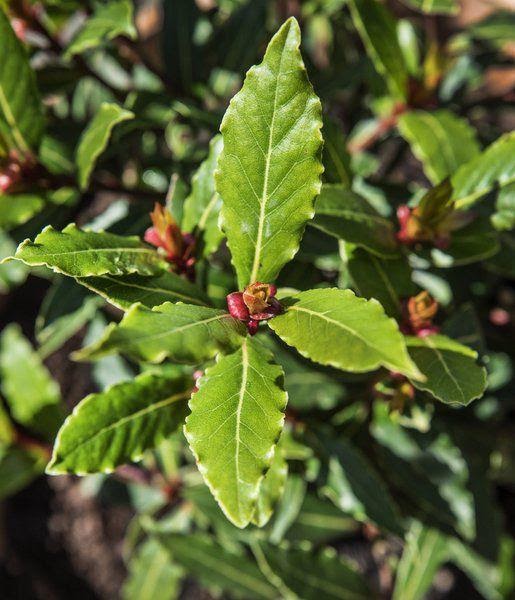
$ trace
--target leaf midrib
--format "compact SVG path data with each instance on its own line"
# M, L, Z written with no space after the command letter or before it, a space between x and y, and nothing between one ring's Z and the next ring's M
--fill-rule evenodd
M287 39L288 41L289 31L288 32L286 40L281 52L278 71L275 80L274 101L269 133L268 148L265 163L265 170L263 182L263 189L260 204L260 210L256 242L253 265L249 283L255 282L257 279L261 258L264 224L266 213L266 206L268 202L268 182L273 144L274 127L277 108L279 81L281 74L284 55Z
M241 412L246 391L248 378L248 368L249 364L248 357L247 338L245 338L241 347L242 353L242 376L236 412L236 432L235 436L236 440L235 457L235 469L237 484L235 487L236 491L236 497L238 509L238 513L241 520L241 501L239 493L240 473L240 469L239 460L241 439L240 434Z

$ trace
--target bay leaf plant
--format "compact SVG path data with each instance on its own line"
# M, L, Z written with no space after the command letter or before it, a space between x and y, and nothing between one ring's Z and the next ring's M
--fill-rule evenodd
M513 349L489 329L509 327L513 272L513 185L515 138L509 131L485 137L470 124L454 93L474 85L477 70L458 65L469 49L492 44L496 34L479 28L441 45L375 0L359 0L301 9L305 48L297 18L275 19L276 30L267 34L269 2L249 2L205 14L194 2L165 2L167 74L155 69L138 45L133 2L117 0L92 5L82 26L66 46L55 32L77 7L59 6L44 19L20 2L0 16L0 160L0 222L4 262L0 267L0 288L15 290L30 273L53 281L36 321L34 348L15 323L2 330L0 352L0 497L12 495L44 470L49 476L109 474L132 490L151 489L150 507L136 500L125 598L141 598L150 567L158 573L149 598L178 597L183 578L190 573L204 586L244 598L423 598L443 563L454 563L486 598L503 598L503 561L514 557L513 539L503 532L491 482L510 482L509 435L513 413L510 377ZM71 360L89 364L97 388L68 411L44 362L87 328L87 333ZM360 537L369 544L400 539L405 545L390 585L366 579L352 560L344 559L339 542ZM20 21L44 38L57 60L54 73L32 70ZM338 27L345 28L361 58L338 64ZM411 10L448 15L458 12L454 3L409 3ZM399 185L395 174L406 151L420 171ZM53 88L56 73L76 77L83 89ZM82 212L98 194L113 194L106 209ZM355 110L345 137L338 114L347 102ZM82 132L66 137L59 129L76 121L83 122ZM320 52L332 44L334 66L323 68ZM485 315L494 349L487 348L479 314ZM486 309L497 284L504 290L491 312ZM372 115L363 116L362 88L372 90L366 106ZM213 37L200 44L202 25L209 22ZM108 72L116 58L119 80L114 85ZM249 48L233 40L242 26ZM380 153L390 140L396 143L392 157ZM496 456L493 480L486 474L491 456ZM161 159L162 144L162 135L172 159ZM62 102L48 109L50 92ZM218 67L209 74L202 69L212 60ZM395 176L386 181L381 160ZM194 56L189 66L173 58ZM428 555L422 569L416 555Z

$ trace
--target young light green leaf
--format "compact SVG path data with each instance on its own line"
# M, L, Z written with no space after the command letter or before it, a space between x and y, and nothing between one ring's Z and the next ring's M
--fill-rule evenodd
M316 554L299 547L295 548L278 547L267 543L254 544L253 549L260 567L264 573L270 571L275 575L278 588L283 590L284 594L289 592L290 597L308 600L319 600L323 598L329 600L371 600L375 597L362 576L347 563L342 560L333 548L327 548ZM289 597L284 595L280 597Z
M143 276L138 274L130 274L118 276L105 274L98 277L77 278L78 283L95 292L117 307L126 310L134 303L139 302L150 309L166 302L181 302L204 306L209 305L209 300L206 296L197 286L186 279L172 272L166 271L156 275Z
M140 459L145 451L158 445L160 441L175 431L183 423L187 410L187 400L191 394L192 384L190 378L173 378L144 372L134 380L118 384L101 393L91 394L81 401L64 423L57 436L51 460L47 467L47 473L52 474L74 473L80 475L102 472L111 472L120 465Z
M425 14L444 15L456 15L459 11L459 4L454 0L402 0L403 4L420 12Z
M387 317L377 300L367 300L356 297L352 291L325 288L301 292L283 301L284 312L269 321L269 325L283 341L297 349L300 354L318 363L353 372L363 372L373 370L382 365L392 370L397 371L418 379L423 376L408 355L404 341L394 320Z
M139 547L135 555L131 557L128 567L129 573L122 590L122 600L178 600L180 592L180 585L183 574L182 569L172 561L168 552L154 539L150 538Z
M102 154L106 147L112 131L116 125L124 121L134 118L134 113L123 109L116 104L104 102L101 106L99 110L83 132L79 141L76 152L76 162L78 170L78 178L80 189L85 190L88 186L90 177L99 156Z
M263 479L261 484L254 514L253 513L252 522L259 527L263 527L271 518L276 503L283 493L288 474L288 463L284 455L282 444L283 436L281 436L275 450L271 465Z
M113 323L106 328L102 337L99 341L74 354L77 360L95 359L115 352L119 352L135 359L158 363L168 357L175 362L190 364L196 364L212 358L219 352L229 352L239 347L246 332L244 325L222 310L180 303L174 304L167 302L150 310L140 304L133 305L127 312L119 325Z
M306 222L313 217L313 202L320 189L320 175L323 169L320 159L322 145L321 126L321 105L308 80L300 52L300 29L295 19L290 18L271 40L262 63L250 69L240 92L232 100L221 125L224 147L219 160L219 169L215 175L217 190L223 200L223 226L236 270L240 288L254 281L273 281L281 269L297 252Z
M263 475L271 465L275 446L283 424L287 395L283 389L283 371L273 360L272 354L253 338L246 338L238 351L219 359L215 366L207 369L206 374L199 381L199 390L192 397L190 403L191 413L186 420L185 433L200 470L215 498L230 521L240 528L247 526L256 508Z
M443 109L431 112L420 110L407 112L400 117L398 124L400 133L409 143L415 156L421 161L426 175L434 185L438 184L447 177L454 174L458 168L480 154L480 148L475 131L466 121L448 110Z
M352 283L352 287L362 296L368 299L373 298L379 301L388 315L396 318L400 316L402 307L401 300L414 294L417 288L411 279L411 269L405 258L389 260L383 260L359 248L351 248L346 246L344 258Z
M437 571L447 558L447 544L445 536L437 530L428 528L414 520L406 538L406 544L398 567L393 596L393 600L422 600L429 589Z
M212 586L226 590L236 597L246 600L257 599L263 599L276 600L277 592L261 573L255 563L240 553L231 552L208 536L201 533L188 534L190 535L168 534L159 535L157 539L169 553L174 560L201 581L205 586Z
M96 232L78 229L75 224L68 224L61 233L48 226L32 241L28 239L21 243L13 257L30 266L46 266L56 272L75 277L88 277L108 274L119 275L137 272L144 275L152 275L167 269L167 264L154 249L142 243L137 237L117 235L105 232Z
M137 32L133 22L133 3L129 0L111 0L107 3L98 5L94 13L86 22L72 40L65 52L64 56L68 58L72 56L97 47L103 45L108 41L122 35L134 39L137 37Z
M497 187L502 188L511 184L515 181L515 132L511 132L502 136L478 156L460 167L451 179L453 190L453 198L458 208L467 208Z
M209 154L198 169L192 179L192 190L190 195L185 199L182 226L183 231L192 232L195 228L202 232L204 245L203 252L207 256L217 250L224 235L218 226L218 222L221 205L221 199L215 189L214 174L217 165L218 159L223 147L222 135L217 135L211 140Z
M349 4L353 21L372 60L376 69L385 79L392 94L398 98L405 99L407 94L408 73L398 41L395 22L393 17L383 5L376 0L352 0Z
M398 246L396 241L392 222L378 214L366 200L341 184L324 184L320 195L316 202L315 211L315 217L311 225L341 240L358 245L378 256L391 258L398 255Z
M351 515L357 520L365 523L371 521L381 528L398 535L403 535L403 529L398 508L381 478L359 449L353 446L342 437L329 445L328 450L330 454L328 478L323 491L342 511Z
M476 364L477 352L445 336L439 335L431 335L424 337L407 337L406 339L410 356L425 376L425 381L413 381L414 385L421 390L427 391L436 398L448 404L467 405L473 400L482 396L486 386L486 369Z
M44 126L44 121L41 101L37 87L35 75L30 65L26 51L21 41L17 38L3 9L0 7L0 55L2 59L0 63L0 156L13 150L24 155L28 154L31 149L36 149L41 139Z
M0 371L2 392L9 406L13 418L22 425L42 435L47 439L52 439L61 424L64 417L60 404L61 399L59 387L50 375L38 356L22 333L18 325L11 324L3 330L0 340Z

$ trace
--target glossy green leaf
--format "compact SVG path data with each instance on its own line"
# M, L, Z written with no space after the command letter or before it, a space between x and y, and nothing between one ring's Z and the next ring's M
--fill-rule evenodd
M15 34L3 9L0 7L0 55L2 59L0 66L0 157L12 150L22 154L29 154L31 149L36 149L41 139L44 123L41 101L37 87L34 73L30 66L28 56L24 46Z
M398 41L395 21L389 10L376 0L352 0L349 5L354 23L362 39L368 54L372 60L376 69L385 79L392 94L397 97L404 99L407 93L407 83L408 77L407 68L404 62Z
M327 448L330 454L328 475L326 484L323 491L342 511L351 515L358 521L365 522L372 521L379 527L402 537L403 529L398 509L386 486L376 471L359 449L341 437Z
M82 134L77 147L75 160L77 165L79 186L83 190L87 188L89 183L90 177L98 158L103 152L107 146L113 128L120 123L134 118L134 113L125 110L116 104L104 102L101 106Z
M446 109L429 112L421 110L407 112L400 117L398 124L401 135L408 141L415 156L421 161L426 175L432 183L436 185L449 176L454 174L459 167L478 156L480 152L480 147L476 137L475 130L463 119Z
M216 174L216 187L223 200L223 226L236 270L240 288L254 281L273 281L281 269L297 252L305 224L314 215L313 202L320 189L320 175L323 169L320 159L322 145L321 126L321 105L308 80L300 52L300 29L295 19L290 18L275 35L269 45L262 64L249 70L242 89L232 100L221 125L224 147L219 160L219 169Z
M380 304L375 300L367 300L356 297L351 290L318 289L298 293L283 301L284 312L269 321L269 326L288 344L294 347L302 355L320 364L333 366L346 371L361 372L373 370L382 365L390 369L416 378L420 378L420 372L409 357L402 337L394 320L387 318Z
M167 264L154 249L141 242L138 237L121 236L105 232L96 232L78 229L73 223L60 232L48 226L32 241L28 239L21 243L13 257L30 266L46 266L56 272L75 277L85 277L109 274L119 275L137 272L144 275L156 274L167 268Z
M160 535L157 539L167 550L175 562L183 566L186 570L197 578L206 586L212 586L230 591L231 595L243 599L268 599L273 600L277 598L277 592L261 573L255 563L243 555L230 552L211 538L202 533L195 533L186 536L175 534Z
M425 382L413 381L414 385L421 390L427 391L443 402L451 404L467 405L473 400L482 396L486 386L486 370L476 364L477 352L451 339L441 335L431 335L424 337L408 337L407 342L409 354L426 378Z
M393 596L393 600L423 600L432 583L438 569L447 558L447 544L445 536L437 530L428 528L418 522L414 521L407 535L405 547L398 567Z
M112 472L117 466L140 459L145 451L156 446L183 423L187 410L187 400L191 394L192 382L186 378L173 378L144 373L132 381L120 383L101 393L91 394L82 400L66 420L59 432L55 442L52 458L46 470L51 474L75 473L81 475L100 472Z
M184 278L172 272L165 271L159 274L143 276L138 274L118 275L103 275L96 277L79 278L77 281L87 288L95 292L112 304L125 311L133 304L139 302L150 309L166 302L181 302L204 306L209 305L209 300L198 287Z
M502 136L487 148L477 157L460 167L451 180L453 188L453 197L458 208L466 208L474 203L497 187L502 188L511 184L515 181L515 133L511 132Z
M340 184L350 188L352 181L352 172L350 164L350 155L347 149L347 143L340 125L329 117L324 115L323 135L324 141L323 153L324 175L324 180L329 183Z
M275 446L282 427L287 396L282 387L283 371L273 360L272 354L254 339L246 338L238 351L219 359L215 366L208 369L198 383L199 391L193 394L190 403L191 413L186 420L185 433L202 475L225 514L237 527L245 527L250 521L255 511L263 475L271 465Z
M84 25L74 37L64 53L66 58L103 45L108 41L122 35L134 39L137 37L137 32L133 22L133 3L129 0L111 0L105 4L98 5L92 16L88 18Z
M223 145L222 137L218 135L211 140L209 154L197 170L192 179L192 187L191 194L185 199L182 226L183 231L190 232L196 229L202 233L204 246L203 250L205 257L218 249L223 236L218 224L221 203L221 199L215 189L214 174Z
M416 287L411 278L411 269L405 258L389 260L383 260L378 257L368 253L362 249L345 247L345 263L351 279L353 288L362 296L368 299L373 298L379 301L389 316L398 318L401 314L402 307L401 300L412 295L416 292Z
M225 311L181 303L173 304L167 302L151 310L139 304L134 305L128 310L120 324L111 324L105 330L102 339L74 355L79 360L95 359L115 352L119 352L135 359L158 363L168 357L175 362L191 364L196 364L214 357L219 352L229 352L240 346L246 331L244 325L232 317Z
M386 257L398 256L398 250L393 222L378 214L366 200L343 185L335 184L324 184L315 206L315 217L311 225L343 241L355 244L366 249L376 255Z
M283 447L282 447L284 436L281 436L275 450L271 464L263 479L261 484L254 514L253 513L252 522L259 527L263 527L270 519L272 515L277 501L282 495L285 488L285 484L288 474L288 463L284 455Z
M405 5L418 11L425 14L444 15L456 15L459 11L459 4L454 0L401 0Z
M50 375L38 356L22 333L17 324L11 324L3 329L0 340L0 366L1 388L14 420L31 430L36 432L48 439L52 440L64 417L60 404L61 399L59 387Z
M132 556L128 566L129 573L122 590L122 600L175 600L179 598L181 581L183 573L182 569L173 563L169 554L156 540L149 538L137 550L136 554Z
M316 554L301 548L286 548L274 546L270 544L261 543L253 547L259 565L264 573L271 571L275 577L271 579L282 593L281 597L287 597L287 592L292 597L302 598L306 600L335 599L355 600L362 599L370 600L375 597L362 576L348 564L339 557L334 549L327 548Z

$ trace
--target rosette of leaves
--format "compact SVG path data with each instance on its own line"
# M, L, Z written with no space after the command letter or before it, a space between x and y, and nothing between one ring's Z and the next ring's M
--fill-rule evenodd
M184 431L203 478L228 519L239 527L267 522L286 475L283 461L276 459L287 401L283 369L266 343L248 335L243 323L223 309L215 308L205 292L173 271L162 255L135 237L79 229L71 225L60 231L47 227L34 240L21 243L14 257L31 266L43 265L72 278L127 312L119 324L110 324L98 340L75 355L79 359L99 359L116 351L134 360L153 363L168 361L196 366L204 372L195 384L188 375L180 377L146 373L85 398L68 418L57 437L48 472L54 474L108 472L129 461L135 461L185 423ZM184 208L189 230L206 239L209 254L225 236L240 289L257 282L273 282L298 251L307 224L373 257L388 294L388 272L404 254L395 236L395 226L362 197L342 184L322 184L322 107L308 79L299 48L301 31L295 19L288 19L271 40L261 64L250 69L240 91L233 97L209 156L199 170ZM403 336L394 317L400 313L385 300L388 313L381 306L382 291L359 297L350 289L318 288L302 291L287 291L280 295L281 311L266 322L271 331L301 356L323 366L358 374L383 368L402 375L443 402L465 404L483 392L485 375L479 372L474 383L465 381L467 369L477 370L474 352L442 336L427 344Z

